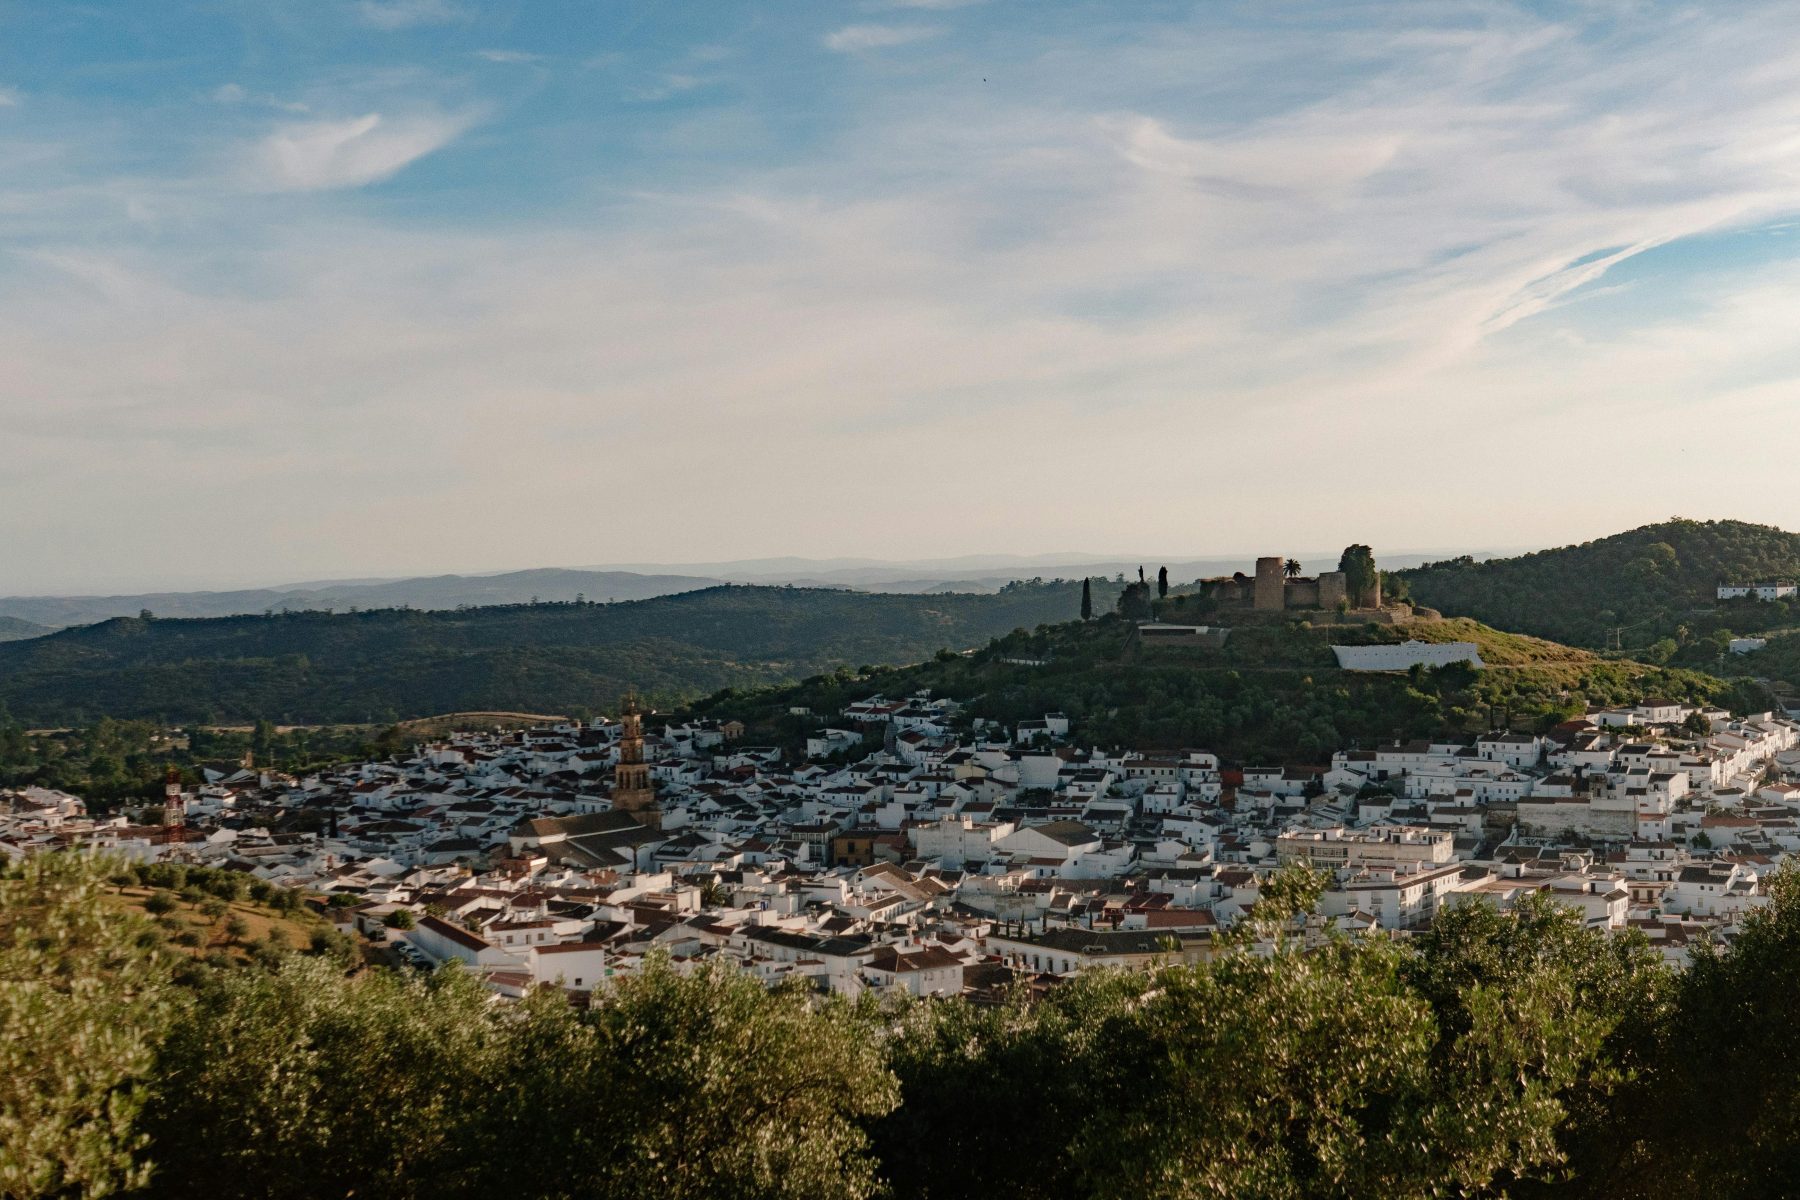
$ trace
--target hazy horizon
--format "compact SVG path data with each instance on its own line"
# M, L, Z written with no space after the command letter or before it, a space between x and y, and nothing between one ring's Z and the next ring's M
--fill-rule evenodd
M1790 83L1800 9L1772 4L1223 5L1029 5L1016 0L862 0L841 6L378 0L276 0L254 5L96 3L0 11L0 517L0 594L52 594L515 570L552 563L729 561L792 554L920 559L1089 545L1554 546L1685 514L1800 526L1800 498L1742 485L1723 495L1705 447L1730 445L1732 479L1778 479L1800 434L1800 239L1799 101Z
M355 586L444 577L485 578L537 571L600 572L699 577L797 576L812 570L824 575L860 570L894 572L917 571L923 575L1002 574L1015 569L1023 579L1032 574L1053 574L1057 567L1140 564L1152 573L1163 565L1244 563L1246 571L1257 556L1275 552L1266 548L1254 551L1164 555L1052 552L1039 555L977 554L945 559L818 558L790 555L730 560L650 563L545 564L523 567L430 570L376 575L293 578L224 577L209 582L202 576L175 576L145 581L125 579L114 585L81 592L64 589L8 590L0 576L0 597L90 596L264 590L278 591L335 586ZM1481 547L1404 548L1384 552L1389 560L1409 564L1417 560L1471 554L1481 557L1523 553L1540 547ZM1287 552L1301 561L1309 573L1334 568L1339 551L1322 550L1304 551L1290 547Z

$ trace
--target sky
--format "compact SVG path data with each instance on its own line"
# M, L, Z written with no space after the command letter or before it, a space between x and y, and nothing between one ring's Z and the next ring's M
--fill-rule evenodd
M0 594L231 585L562 565L806 556L913 559L1067 551L1191 558L1365 542L1382 549L1564 545L1677 515L1800 524L1800 37L1800 6L1780 4L918 0L770 3L597 0L0 0Z

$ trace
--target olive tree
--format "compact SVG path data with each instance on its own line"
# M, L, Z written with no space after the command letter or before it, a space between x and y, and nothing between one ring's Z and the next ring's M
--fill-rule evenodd
M0 1196L106 1196L135 1188L145 1180L144 1137L137 1127L158 1042L176 999L169 984L171 965L149 925L107 900L108 877L122 866L100 857L72 852L38 855L0 879Z

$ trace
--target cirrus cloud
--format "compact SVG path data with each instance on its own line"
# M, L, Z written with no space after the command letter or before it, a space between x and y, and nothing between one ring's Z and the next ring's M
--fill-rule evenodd
M379 29L391 31L425 25L446 23L461 19L464 13L446 0L362 0L357 7L358 17L363 23Z
M837 52L850 53L899 46L934 38L943 32L942 28L931 26L904 26L869 24L845 26L825 36L823 42L827 48Z
M22 136L1 144L0 228L14 231L0 298L0 551L14 588L164 571L168 529L214 528L243 580L544 564L789 553L867 553L868 518L856 505L819 505L819 479L853 474L858 493L905 496L909 520L883 527L880 553L899 557L1153 542L1197 553L1324 542L1469 548L1593 536L1679 510L1794 523L1800 506L1783 490L1732 488L1701 439L1645 430L1713 430L1730 441L1733 478L1781 478L1800 436L1800 247L1798 11L1766 3L1703 18L1679 5L1617 25L1595 6L1565 6L1557 18L1502 1L1454 11L1316 4L1265 26L1201 5L1194 19L973 29L903 54L906 71L792 73L749 52L673 58L612 47L469 39L442 80L413 69L285 87L333 118L279 125L244 109L210 111L229 138L253 119L262 140L234 143L238 186L286 193L278 216L192 179L81 178L79 156ZM384 180L457 138L468 111L532 153L494 160L480 197L459 177L448 206L344 204L341 190ZM557 92L533 112L469 59L489 45L543 45L547 63L595 61L622 76L586 84L612 104L575 115ZM517 520L518 511L598 512L622 493L659 496L655 525ZM854 55L919 40L896 24L839 28L831 49ZM1070 507L1066 480L1098 469L1157 481ZM1217 480L1254 462L1279 462L1297 485L1282 496ZM588 186L533 214L546 162ZM823 30L808 22L772 35L817 65ZM162 463L199 446L209 469L171 490ZM650 165L639 170L588 135L627 129ZM506 560L447 562L447 546L491 547ZM1392 485L1342 490L1347 463Z
M411 163L449 144L473 122L469 115L425 114L390 118L376 112L357 117L289 124L275 131L253 147L244 166L244 179L252 189L267 191L309 191L362 186L389 178Z

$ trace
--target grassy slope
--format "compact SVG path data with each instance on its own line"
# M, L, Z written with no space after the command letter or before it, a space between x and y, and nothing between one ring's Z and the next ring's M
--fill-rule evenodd
M1186 646L1177 641L1144 645L1142 653L1147 657L1167 657L1198 665L1252 669L1287 667L1302 669L1335 669L1336 661L1331 645L1391 644L1411 640L1439 643L1466 641L1477 644L1484 662L1491 666L1507 666L1591 663L1596 657L1593 653L1542 639L1504 632L1466 618L1422 621L1393 626L1309 626L1302 623L1235 627L1222 647Z
M159 918L150 916L143 905L156 889L138 886L114 888L112 895L120 911L134 914L156 923L167 936L170 949L198 959L217 951L241 962L249 957L245 947L251 942L266 941L273 931L292 949L306 949L315 930L330 928L320 917L304 910L285 915L249 900L228 902L228 912L214 921L201 912L201 902L191 903L177 899L177 908ZM231 915L241 918L248 928L242 940L234 941L228 937L225 926ZM174 936L187 928L200 934L202 944L192 947L183 946L174 941Z
M1440 621L1420 622L1401 627L1402 640L1408 638L1435 643L1470 641L1478 644L1483 661L1491 666L1507 666L1592 663L1596 657L1590 652L1544 639L1498 630L1468 618L1452 618Z

